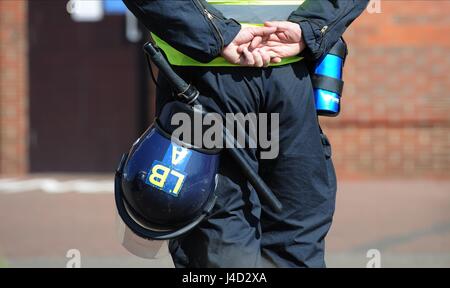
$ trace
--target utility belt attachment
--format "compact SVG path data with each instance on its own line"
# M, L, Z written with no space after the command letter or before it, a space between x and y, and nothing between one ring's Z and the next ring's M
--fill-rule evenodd
M170 83L172 87L175 91L175 96L177 96L177 100L190 105L194 103L197 99L199 95L199 91L193 86L187 83L179 76L178 76L167 62L160 50L150 42L147 42L143 48L147 58L149 66L149 69L151 69L150 64L150 60L157 66L160 71Z
M324 57L321 58L315 68L315 72L311 77L314 89L316 108L318 115L332 117L336 116L340 113L341 105L341 99L344 85L343 76L343 67L348 53L347 46L343 39L341 38Z

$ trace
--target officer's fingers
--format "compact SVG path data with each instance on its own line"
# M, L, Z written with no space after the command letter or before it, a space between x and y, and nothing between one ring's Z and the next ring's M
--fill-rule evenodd
M272 47L271 50L277 57L284 57L288 56L286 54L286 47L280 46L276 46L278 47Z
M241 57L241 61L240 62L242 66L253 66L255 62L255 60L253 54L245 47L243 51L243 57Z
M266 21L265 23L264 21L264 26L267 27L277 27L279 25L280 21Z
M275 32L268 37L268 41L273 41L280 42L287 41L288 39L285 32Z
M256 36L252 41L249 46L249 50L252 51L257 48L258 48L259 45L263 42L263 38L260 36Z
M275 50L271 47L265 47L259 50L263 55L267 55L269 58L271 63L277 63L280 61L277 59L281 59L281 55L280 55L274 51Z
M255 49L252 53L253 56L255 61L254 62L254 66L257 67L263 67L264 65L263 57L262 56L259 50L260 49Z
M268 21L264 23L265 27L276 27L278 31L283 30L287 30L291 28L293 23L294 22L284 21Z
M270 35L262 37L262 44L261 42L260 47L264 47L266 42L270 41L271 35L275 35L273 34Z
M281 58L277 57L271 59L271 63L279 63L283 60Z
M279 41L288 41L288 37L287 37L286 33L282 32L277 32L274 34L278 37Z
M270 53L262 49L260 49L259 52L262 58L263 62L263 66L265 67L269 66L270 62L271 62L271 58Z
M284 44L278 41L273 41L271 40L266 42L262 45L264 47L261 47L265 49L269 48L279 46Z
M281 42L281 41L277 34L279 33L274 33L272 34L269 36L268 36L266 41L265 42L273 41L277 42Z
M280 55L273 50L273 48L269 47L263 47L265 48L261 48L260 51L261 52L269 56L270 59L279 58L280 58Z
M242 44L237 48L237 52L240 54L242 54L244 51L244 49L249 47L250 45L250 43L244 43L246 44Z
M268 36L271 34L275 33L277 31L277 27L254 27L252 31L254 36L262 36L260 37Z

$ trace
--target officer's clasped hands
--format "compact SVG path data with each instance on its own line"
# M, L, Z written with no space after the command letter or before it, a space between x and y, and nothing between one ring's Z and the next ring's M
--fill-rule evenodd
M271 63L277 63L281 62L283 58L289 57L297 55L305 49L305 44L302 37L302 32L300 26L295 23L287 21L273 21L271 22L266 22L264 27L250 27L242 28L235 38L222 52L222 56L229 62L233 64L237 64L242 66L259 67L266 67Z

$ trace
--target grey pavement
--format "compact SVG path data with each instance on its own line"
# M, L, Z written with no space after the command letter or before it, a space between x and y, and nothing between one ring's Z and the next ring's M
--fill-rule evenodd
M380 252L380 263L382 267L450 267L450 181L438 180L370 180L365 181L340 181L334 224L327 239L327 263L329 267L365 267L370 259L366 253L373 248ZM149 260L139 258L130 254L120 245L116 227L116 217L113 196L110 191L88 193L87 183L78 186L84 188L77 192L57 193L56 188L65 186L51 184L51 190L41 185L35 190L27 186L26 192L20 192L15 185L13 190L8 190L0 178L0 267L65 267L70 259L65 256L69 249L79 249L82 267L174 267L167 251L160 253L159 259ZM82 178L91 181L108 181L109 177L105 176L59 175L45 175L63 182Z

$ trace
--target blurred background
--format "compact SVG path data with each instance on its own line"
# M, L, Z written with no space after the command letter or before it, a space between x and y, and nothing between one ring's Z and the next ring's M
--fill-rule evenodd
M157 260L140 260L122 248L116 235L113 190L113 172L121 156L151 122L153 115L154 87L150 80L141 49L142 44L148 39L147 34L126 11L120 0L1 0L0 5L0 267L65 267L73 257L72 249L79 251L82 267L172 267L170 257L163 252ZM362 267L378 265L385 267L450 267L450 96L450 1L379 1L373 0L366 11L344 35L350 50L345 69L345 88L342 111L338 118L322 119L323 127L331 140L339 183L335 221L327 240L327 260L330 267Z

